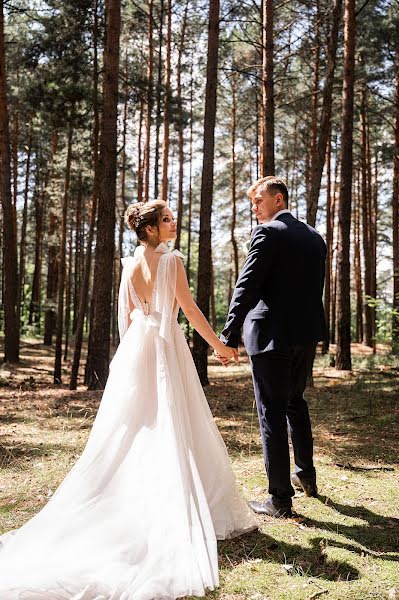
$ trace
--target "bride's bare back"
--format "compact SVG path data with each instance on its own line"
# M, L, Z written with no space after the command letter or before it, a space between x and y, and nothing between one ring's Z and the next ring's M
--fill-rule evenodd
M144 311L147 312L152 302L154 288L160 257L163 255L154 251L144 252L141 255L137 257L132 268L131 281L137 296L141 303Z

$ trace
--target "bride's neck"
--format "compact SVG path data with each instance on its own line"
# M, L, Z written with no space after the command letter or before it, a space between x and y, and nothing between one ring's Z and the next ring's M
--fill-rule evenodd
M143 244L144 248L145 251L154 252L160 243L159 241L153 242L148 241Z

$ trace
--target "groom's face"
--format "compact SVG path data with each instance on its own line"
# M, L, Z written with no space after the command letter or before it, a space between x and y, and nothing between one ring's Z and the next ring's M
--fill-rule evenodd
M252 210L260 224L271 221L276 213L286 208L284 201L283 196L280 192L276 193L271 193L267 190L263 190L261 193L255 190L251 198Z

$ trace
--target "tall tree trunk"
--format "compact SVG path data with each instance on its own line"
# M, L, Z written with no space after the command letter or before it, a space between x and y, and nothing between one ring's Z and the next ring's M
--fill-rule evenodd
M82 233L81 229L82 213L82 196L83 192L82 185L82 171L79 169L78 182L78 188L76 206L75 237L74 273L73 300L73 314L72 333L75 334L76 330L78 317L79 297L81 286L81 278L82 248Z
M17 244L13 204L11 190L11 171L9 125L7 94L7 80L5 54L4 25L4 13L3 0L0 0L0 174L1 196L3 215L3 246L4 268L4 304L5 326L4 359L8 362L14 363L19 361L19 328L17 304L18 300L18 269Z
M345 0L344 31L344 72L343 95L343 117L341 155L341 174L339 208L339 221L340 243L338 255L338 288L337 293L338 297L337 308L337 344L336 367L341 370L351 370L351 317L350 294L350 240L351 218L352 173L353 167L353 123L354 101L355 63L356 19L355 12L355 0Z
M72 148L74 121L74 111L72 108L70 118L68 136L67 155L64 190L62 205L61 238L61 244L59 250L59 270L58 293L57 323L56 334L55 358L54 369L54 383L58 384L62 383L62 345L64 312L64 299L66 272L67 219L69 199L70 180L72 159Z
M168 170L169 156L170 134L171 106L170 107L171 91L171 41L172 29L171 0L167 0L166 4L167 24L166 54L165 67L165 79L164 124L164 135L162 151L162 175L161 198L164 202L168 202Z
M315 0L316 10L314 17L314 39L313 80L311 115L311 130L312 134L311 141L311 166L310 170L311 178L312 179L316 168L317 148L318 111L319 95L320 65L320 54L321 50L320 31L320 0Z
M68 273L66 281L66 291L65 322L65 338L64 355L63 360L67 361L68 357L71 313L72 284L72 276L73 254L73 227L71 223L70 232L68 246Z
M150 165L151 137L152 105L153 107L153 24L153 0L149 0L148 7L149 7L148 24L148 47L147 84L147 100L146 123L146 138L144 152L144 201L148 203L149 197Z
M44 215L44 199L46 192L47 182L48 184L49 169L47 169L42 187L34 197L35 213L35 250L34 269L32 285L31 300L29 312L29 325L38 324L40 329L41 295L41 283L42 279L41 275L42 265L42 251L43 237Z
M183 194L184 172L184 121L181 77L182 65L182 60L184 51L185 37L189 3L188 0L186 2L181 30L177 68L177 91L179 106L178 137L179 176L178 181L178 200L177 223L177 233L175 245L175 249L179 249L181 244L181 235L183 216Z
M26 236L28 215L28 205L29 187L30 169L32 145L32 130L30 130L29 137L26 161L25 181L24 200L22 222L21 228L20 243L19 269L18 278L18 322L21 323L21 312L23 300L23 290L25 275Z
M188 197L188 210L187 233L187 255L186 268L188 283L191 287L191 254L192 232L192 204L193 196L192 192L193 170L193 109L194 93L193 70L193 60L191 60L190 79L190 127L189 150L189 174ZM190 325L187 319L187 338L189 344L190 342Z
M99 0L95 0L93 31L93 48L94 52L93 67L93 112L94 120L93 143L93 164L94 178L91 211L85 256L85 262L79 299L79 304L78 317L76 329L73 361L69 389L74 390L77 388L77 384L81 353L83 338L84 324L88 309L88 301L91 275L92 251L99 193L99 136L100 128L98 98L98 6ZM88 368L86 372L88 375Z
M371 162L370 139L370 132L368 127L368 158L370 187L370 191L369 195L371 203L371 224L370 222L371 234L370 238L371 242L372 268L371 271L372 275L371 286L371 295L374 301L377 301L377 243L378 203L378 164L377 155L375 158L374 184L371 184L372 177L371 174ZM376 353L377 331L377 312L375 302L372 310L372 342L373 352Z
M327 143L330 127L333 98L333 87L336 62L339 26L341 18L342 8L342 0L335 0L332 16L332 24L328 47L327 74L323 94L323 101L318 138L314 163L311 174L311 182L307 214L307 221L311 226L315 226L323 170L325 161Z
M371 268L372 263L370 250L371 246L370 231L370 224L371 220L368 178L367 153L367 122L366 107L367 103L366 90L364 85L362 89L360 110L361 124L361 185L362 207L362 233L363 249L364 271L364 289L365 293L364 316L364 341L367 346L372 347L372 340L373 336L372 329L372 309L369 302L371 295L371 283L372 279Z
M197 302L205 317L209 319L209 305L211 290L212 266L211 237L211 217L213 190L215 130L216 114L218 59L219 37L219 12L220 4L219 0L210 0L209 15L206 92L205 99L203 160L201 188L200 227L197 284ZM198 333L194 332L193 354L200 379L203 385L208 385L207 362L207 355L208 345Z
M356 342L361 343L363 339L363 295L361 271L361 253L360 248L361 244L360 235L360 203L361 195L359 178L356 177L357 181L356 192L354 195L355 204L353 212L354 216L353 230L354 248L354 276L356 295Z
M232 91L231 140L231 149L232 171L231 181L232 191L232 209L231 232L231 240L233 252L234 276L234 282L236 282L238 278L239 265L238 260L238 246L235 234L237 208L236 210L237 200L237 190L236 147L237 125L237 84L233 77L232 86ZM231 298L229 294L229 302Z
M107 35L104 56L103 110L101 128L100 151L100 180L98 210L96 254L94 276L94 280L96 288L92 303L93 315L91 338L91 352L88 357L87 374L89 389L104 388L108 376L110 341L111 303L113 267L115 244L116 173L117 145L117 115L118 93L119 63L119 50L121 19L120 0L107 0Z
M392 352L399 356L399 48L397 48L396 55L396 82L395 105L394 130L395 142L394 152L393 177L392 212L392 221L393 233L392 237L393 245L393 278L392 333Z
M55 309L58 285L58 262L57 258L58 252L58 240L59 220L52 196L48 197L49 203L48 226L47 274L46 299L46 304L44 330L44 345L52 345L52 338L56 324L56 316ZM52 143L50 185L53 180L55 172L55 161L58 150L58 135L55 130L52 135Z
M335 157L334 180L331 216L331 274L331 300L330 323L330 342L335 344L336 338L336 314L337 282L337 255L339 243L339 231L337 231L336 220L336 211L338 195L338 181L339 163L338 156L339 154L338 145L336 142L335 147ZM333 267L335 261L335 266Z
M216 331L217 327L216 301L215 281L214 272L214 268L213 263L212 261L211 278L211 299L210 297L211 303L211 324L214 331Z
M262 19L263 23L262 34L262 96L263 130L262 137L263 143L261 149L261 176L274 175L275 171L274 132L274 75L273 71L274 67L273 12L273 0L263 0L262 5L263 10Z
M333 214L332 207L333 197L331 191L331 131L328 140L326 154L326 169L327 173L326 198L326 242L327 248L325 281L324 302L325 317L327 330L326 336L322 346L322 353L325 354L329 351L330 335L330 322L331 300L332 261L332 224Z
M120 211L118 208L118 231L117 258L114 264L114 279L112 309L112 343L115 347L117 343L118 320L117 316L118 310L118 294L122 273L121 259L123 255L123 238L125 223L124 218L124 214L127 208L126 197L126 181L127 159L127 152L126 148L127 138L128 106L128 96L129 90L127 76L125 79L123 116L122 137L122 148L121 152L122 156L121 168L120 199ZM127 74L128 68L128 56L126 52L125 59L125 71Z
M143 98L140 103L139 119L138 124L138 143L137 154L138 158L137 175L137 198L140 203L143 199L144 173L144 166L142 156L142 137L143 123L144 103Z
M156 120L155 143L154 179L154 199L158 198L159 188L159 173L160 151L160 131L162 119L162 90L163 86L162 79L162 56L163 34L164 8L164 0L160 0L159 33L158 53L157 72L156 104Z

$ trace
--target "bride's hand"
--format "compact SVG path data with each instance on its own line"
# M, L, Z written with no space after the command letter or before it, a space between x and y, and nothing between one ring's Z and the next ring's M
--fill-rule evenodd
M226 367L232 358L237 365L238 363L238 349L227 346L223 344L214 349L214 353L218 361Z

